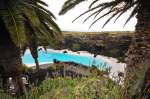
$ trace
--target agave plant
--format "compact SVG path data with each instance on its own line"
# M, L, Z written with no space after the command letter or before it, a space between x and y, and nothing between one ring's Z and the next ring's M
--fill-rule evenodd
M88 13L91 14L86 18L85 18L84 22L86 22L89 18L94 17L95 21L94 19L93 22L90 27L102 18L108 15L110 15L110 16L106 22L104 23L103 27L110 21L115 18L115 23L117 20L117 19L130 9L132 8L131 14L130 15L126 21L125 24L125 26L132 17L136 16L137 20L137 22L135 30L135 34L132 41L132 44L131 44L127 53L127 65L126 72L127 76L125 77L129 78L131 78L127 80L131 81L133 76L131 77L129 77L131 74L134 75L137 70L136 68L141 68L138 66L143 66L138 64L145 64L145 63L150 65L150 4L149 0L112 0L105 2L98 2L102 0L93 0L93 2L89 5L89 9L85 12L80 15L74 21L76 20L82 16ZM66 13L68 11L74 7L78 4L84 1L88 1L86 0L67 0L64 4L59 14L61 15ZM109 9L105 11L107 12L102 14L99 14L105 10L105 9ZM136 78L135 80L137 80Z
M59 27L57 25L54 20L56 19L52 13L48 10L46 8L48 5L44 2L40 0L1 0L0 3L0 30L1 34L0 39L0 66L2 77L5 78L11 76L16 79L16 80L19 85L20 92L23 92L22 82L23 81L19 80L21 74L20 69L22 65L21 58L21 51L26 48L29 47L37 65L39 67L38 63L37 58L38 57L37 48L39 45L50 44L54 44L61 36L61 31ZM5 84L5 81L3 81L3 84Z

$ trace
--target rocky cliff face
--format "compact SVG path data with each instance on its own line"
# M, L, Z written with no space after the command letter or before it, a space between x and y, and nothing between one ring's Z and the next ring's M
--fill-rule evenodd
M65 35L64 39L61 45L63 46L60 48L65 48L76 51L83 50L88 51L95 54L99 54L103 55L117 58L122 61L124 60L125 54L126 53L131 42L131 41L133 34L134 33L128 33L120 34L122 33L118 34L118 33L116 34L105 33L101 34L92 34L80 35L76 36L69 34L71 35Z

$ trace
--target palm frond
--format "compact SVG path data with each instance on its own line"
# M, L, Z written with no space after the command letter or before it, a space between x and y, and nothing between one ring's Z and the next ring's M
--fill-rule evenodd
M94 16L94 20L90 26L89 29L92 26L98 21L102 18L110 14L115 13L109 18L108 19L104 24L103 27L113 18L116 17L115 21L113 22L116 22L116 20L131 8L133 7L135 8L129 17L125 24L135 15L136 15L137 11L137 10L139 6L138 4L140 0L115 0L108 2L98 3L100 2L97 2L101 0L93 0L93 2L89 5L89 9L83 13L73 20L73 22L78 19L82 16L89 13L90 12L92 12L89 16L84 19L83 23L85 22L93 16ZM71 7L67 9L67 7L65 10L65 7L69 6L71 1L70 2L68 1L66 2L65 2L63 6L61 12L60 10L60 15L65 13L72 8L78 4L79 3L72 3ZM108 9L108 11L107 12L100 16L98 15L106 9ZM63 8L64 6L64 10Z
M49 17L51 17L55 19L56 21L56 17L52 14L54 13L52 13L47 9L44 7L43 6L45 5L40 4L40 2L35 3L37 4L29 3L31 4L24 2L25 5L31 7L35 8L37 11L42 11L43 13L43 11L49 15Z
M114 18L114 16L115 16L120 12L118 11L116 12L112 15L111 16L111 17L107 19L107 21L103 24L102 28L104 28L104 27L110 20Z
M38 2L39 1L41 0L37 0L37 2L32 2L28 3L26 2L23 3L26 5L26 9L23 10L25 11L23 11L27 21L30 25L34 32L36 40L40 43L38 44L46 44L44 43L52 44L56 44L53 42L55 42L60 38L56 38L61 36L61 31L57 24L55 23L53 19L56 19L54 15L48 10L43 6L41 2ZM35 17L36 17L35 19L31 19ZM25 12L28 11L30 12Z
M99 1L100 0L95 0L90 4L89 9L91 9L93 5Z
M74 20L73 21L73 22L82 16L91 11L94 11L95 9L99 9L98 10L88 16L84 21L85 22L86 21L91 17L95 15L95 19L96 18L98 14L102 12L104 10L108 8L113 8L117 5L118 5L118 3L122 2L120 1L122 0L118 1L107 2L99 4L96 6L92 8L91 9L92 4L91 6L90 4L90 9L84 13L80 15ZM111 10L113 9L109 9ZM108 11L110 12L112 11ZM93 23L95 23L94 21ZM93 4L94 4L94 3L93 2ZM92 26L92 25L91 24L91 26Z
M33 51L32 49L36 49L31 47L34 47L36 44L36 47L40 45L45 45L43 46L50 44L54 46L57 41L62 35L61 36L61 31L57 24L55 22L55 16L48 10L46 8L48 5L44 2L41 0L14 0L16 1L10 0L1 0L0 3L0 17L5 25L5 26L8 31L13 42L22 50L22 49L24 50L29 47Z
M113 6L111 4L116 4L114 2L110 4L108 4L110 3L103 3L98 6L95 6L99 8L98 10L88 16L84 21L85 22L90 18L95 15L94 20L98 15L98 14L102 12L104 10L110 6L112 6L113 9ZM111 9L109 12L113 12ZM103 6L106 5L108 6ZM108 15L107 13L106 15ZM95 10L95 7L94 8ZM92 7L92 9L93 9L93 8ZM104 15L105 15L105 14L104 13ZM102 17L101 16L101 18L102 18Z
M15 1L17 2L12 1L6 2L5 1L3 9L0 10L4 10L2 11L6 13L2 13L1 12L0 17L2 17L3 21L4 21L5 25L9 32L13 42L20 48L26 43L27 43L25 32L24 24L23 20L24 21L23 17L21 15L21 11L19 10L18 9L19 6L16 5L20 5L20 4L19 0L17 1L19 2Z
M115 12L115 10L112 10L104 14L98 18L94 21L92 23L89 28L90 28L98 21L102 18L110 14L111 13Z
M132 7L135 5L137 6L137 7L133 8L135 9L139 9L138 8L138 1L134 2L131 4L131 2L129 6L129 4L126 4L126 5L122 10L121 12L117 17L114 22L114 23L126 12ZM132 13L132 12L131 11L131 13Z
M51 17L48 16L50 15L42 11L38 11L38 13L37 13L39 17L40 21L46 23L49 27L53 29L53 31L54 31L61 34L61 31L57 24L55 23Z
M35 11L34 12L34 8L28 5L25 5L25 8L23 8L22 12L23 10L23 14L26 20L27 18L28 20L32 26L33 27L38 27L40 25L40 21Z
M129 22L131 18L135 16L137 14L139 5L137 4L136 6L126 21L124 25L124 26Z
M61 11L60 11L59 15L62 15L69 11L69 10L73 8L77 5L84 1L87 1L85 0L67 0L64 4Z
M108 7L106 6L111 6L109 5L105 6L107 7L103 6L108 3L103 3L101 4L100 4L86 11L73 20L72 22L76 21L77 19L84 15L97 9L100 8L100 9L91 14L87 17L87 19L85 19L85 21L94 15L97 13L102 11ZM89 18L88 18L88 17L89 17Z
M48 4L41 0L36 0L37 3L42 5L48 7Z

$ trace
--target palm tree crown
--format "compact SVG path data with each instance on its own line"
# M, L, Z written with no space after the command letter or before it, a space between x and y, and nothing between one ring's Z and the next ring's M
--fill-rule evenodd
M48 5L46 3L40 0L1 0L0 3L0 18L3 22L4 23L6 28L8 31L11 38L11 39L17 47L21 49L22 48L26 46L32 46L33 44L35 45L42 44L46 42L50 43L56 41L56 37L60 37L61 33L60 29L54 21L55 18L53 14L44 7L47 7Z
M102 0L93 0L93 2L89 5L89 9L85 12L80 15L74 20L73 21L73 22L77 19L86 14L90 12L93 12L83 21L85 22L90 18L94 16L94 20L95 19L92 23L90 27L99 20L104 17L108 15L111 15L104 24L103 27L108 23L111 19L116 18L114 22L116 22L117 19L127 11L131 8L134 7L134 8L131 13L127 20L126 20L125 24L134 16L137 14L138 8L140 4L140 1L142 0L114 0L110 0L110 2L102 2L104 3L100 2L100 3L98 2ZM59 14L62 15L66 13L66 12L74 7L78 4L84 1L88 1L86 0L69 0L65 2L62 8L62 9ZM100 15L101 12L105 10L106 9L110 9L107 12L102 15Z

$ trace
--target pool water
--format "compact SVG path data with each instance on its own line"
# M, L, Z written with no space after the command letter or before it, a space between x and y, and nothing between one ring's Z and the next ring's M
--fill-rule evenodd
M41 50L39 51L38 52L39 56L38 60L40 64L47 63L53 63L53 59L60 60L58 61L65 62L73 62L88 66L92 66L93 65L101 67L108 67L109 65L105 62L99 59L97 59L92 56L85 56L78 54L80 55L76 55L67 53L56 52L48 51L46 52ZM32 57L31 53L28 51L27 50L25 54L22 58L23 63L27 65L30 64L34 64L34 59Z

